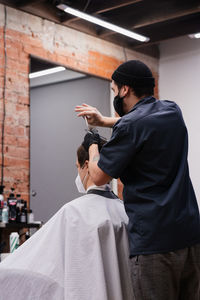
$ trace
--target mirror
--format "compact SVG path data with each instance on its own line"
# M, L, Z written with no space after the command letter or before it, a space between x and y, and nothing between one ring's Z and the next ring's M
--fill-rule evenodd
M33 78L30 78L30 206L33 210L35 215L35 220L46 222L61 206L77 197L82 196L78 192L75 185L75 179L77 175L76 162L76 153L77 149L82 142L86 131L86 125L84 119L76 116L74 109L77 104L87 103L98 108L102 114L110 116L110 82L106 80L80 73L65 68L58 72ZM30 73L35 75L35 72L61 67L50 62L31 57L31 64ZM101 135L107 138L111 136L111 130L106 128L98 128Z

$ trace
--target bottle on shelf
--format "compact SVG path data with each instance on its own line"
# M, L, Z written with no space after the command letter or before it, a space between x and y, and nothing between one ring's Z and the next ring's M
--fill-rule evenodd
M14 252L19 246L19 236L18 232L12 232L10 235L10 253Z
M17 214L16 203L17 205L17 199L15 197L14 192L14 188L11 188L12 191L9 196L7 200L9 208L9 222L11 223L16 222Z
M21 196L22 195L18 194L16 196L17 201L16 206L16 222L19 223L21 222L21 215L22 205L23 207L21 200Z
M4 186L0 186L0 222L2 222L2 209L3 211L4 198L3 194Z
M20 217L21 223L27 223L27 202L26 201L22 199L21 201L23 204L21 211L21 219Z
M8 223L9 219L9 208L6 201L4 201L4 203L2 211L2 223L6 223L4 224Z
M3 205L3 201L0 197L0 222L2 222L2 215ZM0 196L1 196L1 195L0 194Z
M34 215L32 210L30 208L27 213L27 223L31 224L32 223L34 222Z

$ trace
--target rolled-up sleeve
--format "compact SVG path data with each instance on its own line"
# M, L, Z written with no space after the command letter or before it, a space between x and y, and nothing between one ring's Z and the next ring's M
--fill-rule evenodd
M105 173L114 178L119 178L120 176L126 168L132 159L135 153L136 149L136 144L134 132L127 131L129 130L124 130L121 128L117 126L118 127L114 128L113 133L110 140L104 145L100 153L100 158L98 162L98 167L102 169Z

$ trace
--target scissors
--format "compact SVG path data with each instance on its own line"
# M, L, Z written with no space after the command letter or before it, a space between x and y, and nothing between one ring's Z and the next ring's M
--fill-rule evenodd
M87 129L85 129L85 131L91 134L99 133L98 132L98 131L95 126L88 124L87 117L82 117L86 120L85 121ZM104 137L100 135L100 137L103 141L107 142L107 139Z
M88 124L87 117L84 117L87 129L84 130L88 132L94 131L93 132L96 131L96 128L95 126ZM95 129L95 130L94 130L94 129Z

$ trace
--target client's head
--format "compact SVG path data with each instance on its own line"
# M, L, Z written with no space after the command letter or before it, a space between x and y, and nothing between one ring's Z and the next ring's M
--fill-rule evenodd
M77 159L76 164L78 171L78 175L76 179L76 183L78 190L80 193L84 193L88 188L90 186L95 185L94 182L93 182L89 172L89 152L87 151L86 150L83 145L80 145L78 149L77 150ZM100 146L99 147L99 151L100 151L102 147L106 142L105 140L101 140Z

